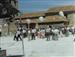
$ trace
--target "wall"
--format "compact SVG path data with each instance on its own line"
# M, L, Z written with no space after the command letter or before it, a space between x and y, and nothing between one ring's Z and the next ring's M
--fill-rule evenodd
M7 35L8 33L8 25L6 21L4 20L6 19L2 20L4 19L0 19L0 28L2 31L2 35ZM15 33L16 31L17 26L14 24L17 22L13 21L15 22L10 22L9 27L9 34L10 32Z
M75 13L71 14L69 14L68 17L69 21L69 25L75 26Z
M13 33L16 31L17 25L16 27L15 22L11 22L10 25L10 32L14 32Z
M0 53L0 57L6 57L6 50L1 50Z

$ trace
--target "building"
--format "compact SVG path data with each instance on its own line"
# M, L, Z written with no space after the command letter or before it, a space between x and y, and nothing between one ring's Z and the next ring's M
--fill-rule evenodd
M56 7L48 9L48 12L56 12L56 13L60 11L63 11L64 13L64 14L69 21L69 25L71 26L75 26L75 16L74 18L75 14L75 5L71 5L69 6L64 6Z
M67 25L67 26L70 25L70 26L74 26L75 25L75 21L74 20L75 20L75 14L74 13L75 13L75 6L74 5L71 5L71 6L60 6L60 7L53 7L53 8L50 8L48 10L44 12L43 10L42 12L33 12L33 13L26 13L21 16L21 20L22 22L21 22L22 25L26 25L27 26L28 22L27 22L27 19L30 19L30 27L44 27L48 25L53 25L53 26L61 26L62 25L62 26L65 25L66 26ZM64 16L59 15L60 12L62 11ZM17 17L17 19L20 19ZM39 18L41 18L39 19ZM41 20L40 20L41 19ZM43 20L42 20L43 19Z
M34 28L34 27L39 28L44 27L48 25L58 25L59 24L64 25L65 23L66 21L67 23L67 19L64 17L57 15L47 15L47 13L45 12L38 12L34 13L28 13L21 16L22 18L22 25L27 25L28 24L27 19L30 19L30 29L31 27Z
M32 26L32 28L36 27L34 28L47 27L47 25L61 26L62 26L66 25L64 26L68 25L67 26L69 25L72 26L70 25L74 26L75 21L74 23L75 17L74 19L75 8L74 10L75 6L74 5L72 6L66 6L56 7L50 8L46 11L36 12L30 13L26 13L18 17L15 17L15 21L11 23L10 24L10 32L15 32L17 27L17 22L18 24L17 20L21 20L21 24L19 21L19 24L24 25L28 27L28 24L31 29ZM64 14L64 16L60 16L59 13L61 10ZM28 23L27 19L28 20L29 18L30 22L31 23ZM42 21L43 18L45 20ZM40 20L40 19L41 19L42 20ZM15 26L15 24L16 24L16 25ZM12 25L12 26L11 27L11 25ZM13 28L12 29L12 27L13 27Z

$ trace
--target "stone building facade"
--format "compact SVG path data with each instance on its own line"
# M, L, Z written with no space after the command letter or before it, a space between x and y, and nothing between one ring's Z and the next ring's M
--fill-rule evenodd
M73 14L69 14L68 17L67 17L70 22L69 23L70 26L75 26L75 13L71 13Z
M28 19L32 20L31 23L30 27L31 26L36 27L36 25L39 26L37 24L41 25L44 24L44 25L47 24L55 24L55 26L59 25L60 22L62 26L62 24L73 25L74 27L75 23L74 20L75 22L75 13L74 15L75 10L75 6L60 6L62 7L49 8L47 11L43 12L27 13L26 13L22 15L21 16L21 20L23 25L26 24L27 26L27 22L26 19ZM15 32L16 31L16 27L18 27L14 24L16 24L16 19L20 20L20 17L16 17L13 23L12 21L9 26L10 30L9 28L10 32ZM39 17L43 17L47 20L42 21L44 22L39 21ZM65 19L64 17L63 19L63 16L60 16L59 13L61 10L64 14ZM64 21L69 21L67 23ZM33 24L34 24L34 25L33 26ZM7 30L8 32L8 29Z

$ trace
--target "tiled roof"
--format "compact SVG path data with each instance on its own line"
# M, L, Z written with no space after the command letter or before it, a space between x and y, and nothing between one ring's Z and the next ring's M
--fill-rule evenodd
M69 6L63 6L50 8L49 7L48 12L54 12L65 11L75 11L75 5L71 5Z
M30 19L30 23L39 23L52 22L62 22L69 21L64 17L59 16L55 15L57 16L46 16L42 22L38 19ZM27 20L26 22L27 19L21 21L23 22L21 23L27 23Z
M44 11L40 12L39 12L27 13L24 14L20 17L25 18L34 17L45 16L44 12L45 13Z

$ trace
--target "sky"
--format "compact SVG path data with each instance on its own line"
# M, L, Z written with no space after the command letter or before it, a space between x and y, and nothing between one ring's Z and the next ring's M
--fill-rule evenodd
M43 11L48 10L48 8L53 7L64 5L75 5L75 0L19 0L19 10L24 13L26 12L30 12Z

